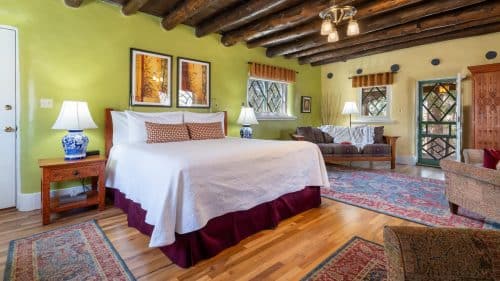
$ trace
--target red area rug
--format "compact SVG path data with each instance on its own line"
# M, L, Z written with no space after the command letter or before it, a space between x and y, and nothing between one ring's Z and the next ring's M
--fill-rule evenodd
M385 265L386 261L384 249L381 245L368 241L358 237L354 237L344 245L340 249L325 260L303 278L302 281L366 281L370 280L377 281L387 280L387 273Z
M136 280L133 276L102 230L94 220L83 223L61 228L16 240L10 242L9 251L4 280L117 280Z
M373 170L354 168L342 166L328 166L328 172L331 188L321 188L321 196L337 201L364 208L429 226L477 228L482 229L500 229L500 223L486 220L482 217L459 207L459 214L455 215L450 212L445 193L445 181L410 176L385 170Z

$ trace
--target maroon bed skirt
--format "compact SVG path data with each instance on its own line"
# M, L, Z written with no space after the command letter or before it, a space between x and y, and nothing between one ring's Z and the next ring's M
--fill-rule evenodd
M307 187L300 191L286 194L275 200L261 204L248 210L229 213L212 219L201 229L190 233L180 234L176 233L176 241L172 244L159 249L176 264L185 268L192 266L201 260L213 257L223 250L234 245L249 236L265 229L275 228L281 220L288 218L312 208L318 207L321 203L320 187ZM113 188L115 206L120 208L128 215L128 225L137 229L142 233L151 236L154 227L145 222L146 211L142 209L140 205L126 198L124 194Z

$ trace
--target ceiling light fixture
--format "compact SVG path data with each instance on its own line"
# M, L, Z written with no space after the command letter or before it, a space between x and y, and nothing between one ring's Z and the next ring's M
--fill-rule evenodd
M329 43L331 43L339 41L339 35L337 30L334 26L332 32L329 33L327 39Z
M357 12L356 8L352 6L339 6L334 4L333 6L326 9L322 11L319 15L323 20L321 28L321 35L328 36L328 42L335 42L339 41L339 34L337 28L340 23L346 20L350 20L347 27L347 36L355 36L360 34L360 30L357 21L353 19L353 18Z

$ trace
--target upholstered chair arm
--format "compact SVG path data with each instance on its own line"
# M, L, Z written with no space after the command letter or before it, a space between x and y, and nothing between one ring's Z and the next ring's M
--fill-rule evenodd
M295 134L290 134L290 135L293 140L300 141L304 141L305 139L305 137L301 135Z
M493 280L497 276L500 263L498 256L500 249L500 232L492 230L449 228L438 228L395 226L385 226L384 231L384 243L387 260L388 281L399 280Z
M500 185L500 171L498 170L491 169L480 167L475 166L471 164L466 164L461 162L450 160L441 160L440 165L442 169L449 178L449 176L460 177L466 177L470 178L499 187Z

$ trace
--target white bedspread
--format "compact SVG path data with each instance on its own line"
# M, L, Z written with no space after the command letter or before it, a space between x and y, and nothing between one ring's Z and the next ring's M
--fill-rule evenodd
M301 190L306 186L330 186L322 156L317 146L308 142L255 140L235 138L228 138L220 140L209 140L154 144L121 144L113 147L108 161L106 186L118 189L130 199L139 204L147 211L146 222L154 226L149 247L158 247L168 245L175 241L175 232L181 234L199 230L211 219L233 211L247 210L262 203L274 200L285 194Z

